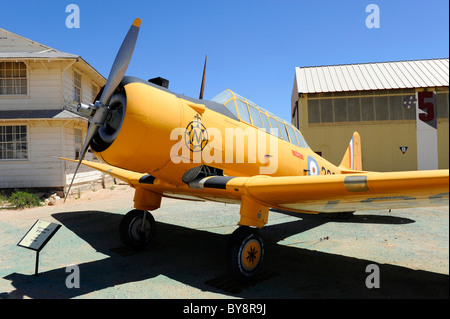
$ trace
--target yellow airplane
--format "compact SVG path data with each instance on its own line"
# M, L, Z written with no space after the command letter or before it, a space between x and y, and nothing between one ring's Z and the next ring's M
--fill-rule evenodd
M191 200L224 202L240 204L239 228L230 236L230 248L228 252L229 268L234 278L241 280L250 279L259 270L264 254L263 241L257 231L268 222L269 208L302 213L324 213L426 206L448 205L449 181L449 170L377 173L362 170L361 143L359 133L354 133L339 166L334 165L312 151L297 128L228 89L209 101L203 99L204 75L199 100L172 92L162 85L161 78L147 81L124 75L132 55L140 27L140 19L135 19L118 53L105 87L101 90L94 104L78 106L78 111L89 118L88 132L74 176L81 164L97 169L127 183L135 189L134 209L125 215L120 225L121 240L133 248L144 248L152 239L155 229L155 220L149 212L159 209L163 197ZM82 160L89 146L101 163Z

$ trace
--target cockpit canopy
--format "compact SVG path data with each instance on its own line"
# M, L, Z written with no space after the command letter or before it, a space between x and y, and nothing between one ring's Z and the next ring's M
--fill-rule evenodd
M297 146L304 148L309 148L309 147L298 129L279 118L272 113L258 106L253 102L239 95L228 89L227 89L212 99L212 101L225 105L232 113L242 121L257 127Z

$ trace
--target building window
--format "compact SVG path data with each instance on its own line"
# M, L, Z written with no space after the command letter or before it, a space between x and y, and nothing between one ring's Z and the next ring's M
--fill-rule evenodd
M295 101L295 102L292 114L292 123L295 127L299 127L300 126L299 124L298 107L298 101Z
M445 88L441 90L438 88L436 96L437 117L439 119L448 119L449 117L449 96L448 87L445 91Z
M76 129L75 127L74 131L74 135L75 151L75 158L77 161L80 157L81 150L82 144L82 130L80 129Z
M81 144L82 142L82 130L80 129L74 129L75 143L77 144Z
M27 127L23 125L24 126L0 126L0 160L28 160L28 152L27 131Z
M406 108L403 103L410 95L414 95L414 89L400 89L402 90L355 92L342 92L322 94L308 94L308 120L309 124L322 123L353 122L391 121L400 120L415 120L415 108ZM445 113L445 107L442 112Z
M21 62L0 62L0 95L28 95L27 69L25 63Z
M74 85L74 102L81 103L81 93L82 95L81 86L81 74L75 71L74 71L73 75Z
M312 99L313 100L308 100L308 120L310 124L313 123L321 123L320 108L320 100Z

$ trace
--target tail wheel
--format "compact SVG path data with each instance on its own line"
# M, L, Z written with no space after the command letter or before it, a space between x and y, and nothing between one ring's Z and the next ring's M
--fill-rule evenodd
M240 227L231 235L230 242L230 247L229 266L232 277L237 280L244 281L250 279L259 269L262 263L264 252L263 242L257 229L246 227Z
M155 232L155 228L156 224L153 216L149 212L140 210L132 210L125 215L122 220L119 227L120 236L123 243L127 246L131 248L140 250L145 248L151 241L153 237Z

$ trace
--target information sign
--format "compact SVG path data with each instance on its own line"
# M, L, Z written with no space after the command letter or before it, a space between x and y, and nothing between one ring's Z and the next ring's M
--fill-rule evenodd
M35 276L38 276L39 253L48 242L58 230L61 226L61 225L54 223L43 221L38 219L35 223L20 241L17 245L22 247L36 251Z
M30 249L36 251L40 251L46 245L53 235L57 232L61 225L53 223L40 220L37 220L35 223L18 244L18 246Z

